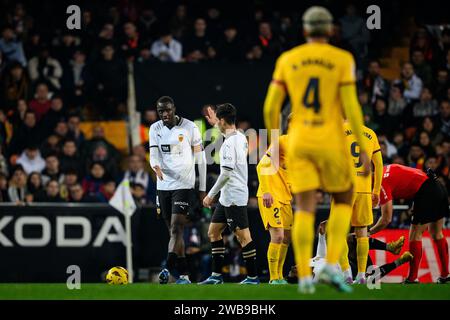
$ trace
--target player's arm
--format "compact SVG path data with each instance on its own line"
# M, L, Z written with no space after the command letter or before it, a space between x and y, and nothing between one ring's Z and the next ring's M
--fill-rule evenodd
M284 81L282 70L282 55L277 61L271 82L268 89L264 104L264 117L265 125L267 130L275 129L279 128L280 118L280 114L283 103L286 97L286 85Z
M374 165L374 184L372 194L373 192L373 205L374 207L378 206L379 202L380 193L382 180L383 176L383 161L381 151L380 149L376 150L375 150L372 156L372 161Z
M272 205L274 200L273 197L269 191L271 189L270 185L271 181L270 177L274 174L274 170L272 162L270 153L271 147L269 146L267 153L262 157L257 166L257 170L259 185L260 190L263 192L262 201L263 199L263 204L266 208L270 208Z
M214 200L214 198L226 184L229 181L231 173L233 169L221 166L220 174L214 185L203 200L203 203L204 207L211 207L212 204Z
M353 57L349 54L347 62L343 64L343 67L339 91L341 103L343 107L345 115L350 124L353 133L360 148L360 158L363 164L364 172L369 175L370 169L370 162L366 152L366 145L363 136L363 116L361 108L357 98L357 94L355 82L356 81L354 69L355 69L355 65Z
M384 229L390 224L392 220L393 208L393 203L392 199L381 206L381 215L376 224L371 228L370 229L370 234L374 234Z
M192 146L194 154L195 162L197 165L199 177L199 192L206 192L206 184L207 168L206 155L202 143L201 135L197 126L194 126L192 135L193 139L192 142Z
M156 134L154 129L150 128L149 137L149 152L150 154L149 159L150 165L152 169L160 180L163 180L163 176L161 168L160 155Z

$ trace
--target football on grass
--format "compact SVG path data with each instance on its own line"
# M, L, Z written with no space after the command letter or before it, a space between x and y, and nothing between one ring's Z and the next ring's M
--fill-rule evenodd
M108 284L117 285L121 285L128 284L128 272L125 268L118 266L111 268L108 272L106 276L106 281Z

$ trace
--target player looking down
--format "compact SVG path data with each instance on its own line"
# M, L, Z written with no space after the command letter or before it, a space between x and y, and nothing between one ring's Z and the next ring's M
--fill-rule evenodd
M165 284L169 279L169 272L175 276L179 275L176 284L186 284L190 283L183 239L184 227L188 221L187 215L190 207L190 194L194 192L195 182L195 163L198 167L199 177L200 202L204 199L206 187L206 159L202 144L201 136L197 127L193 122L177 115L174 100L166 95L157 100L157 112L161 120L152 124L149 130L150 164L157 177L157 197L156 201L158 214L162 216L169 230L170 238L168 246L167 269L163 269L159 275L160 283Z
M236 108L228 102L217 106L215 113L211 108L207 109L208 114L207 119L210 124L218 127L225 139L220 149L220 174L216 182L202 202L205 207L211 207L220 191L220 196L212 217L208 232L212 250L212 275L199 284L223 284L222 272L225 249L222 233L227 226L236 236L242 248L242 255L247 271L247 277L240 284L259 284L256 265L256 249L250 232L247 213L248 195L248 170L247 161L248 145L246 137L236 129Z
M313 251L315 214L317 201L315 195L317 189L321 189L332 194L335 205L328 223L328 240L327 263L320 276L322 281L331 284L339 290L348 292L352 290L332 266L338 262L344 248L352 213L353 185L353 173L343 129L343 118L347 118L360 149L361 173L366 176L370 170L362 128L363 124L362 112L357 99L355 81L355 63L351 53L328 44L333 28L333 17L326 8L313 6L303 14L303 26L307 43L296 47L284 53L278 58L264 105L264 116L266 128L270 130L279 127L280 110L287 93L291 99L293 116L288 131L287 167L296 204L292 234L292 240L296 262L299 273L299 290L302 294L315 292L309 261Z
M414 257L410 264L409 274L405 281L406 284L414 283L418 283L418 272L422 256L422 234L427 228L433 240L438 252L438 256L440 263L440 276L437 280L437 283L446 283L450 281L448 264L449 258L448 245L442 231L445 218L449 216L449 207L447 190L437 179L436 175L429 169L427 174L420 170L396 164L392 164L384 167L380 201L381 209L381 216L375 225L370 229L370 233L373 234L383 229L389 225L392 219L393 209L393 201L398 199L413 200L411 223L409 235L409 250Z
M268 149L257 165L257 170L259 185L257 193L259 211L265 228L270 232L270 241L267 252L267 256L270 278L269 284L286 284L283 274L283 268L290 241L290 231L292 226L293 218L291 203L292 198L285 161L285 157L287 149L287 135L282 135L277 140L272 142Z

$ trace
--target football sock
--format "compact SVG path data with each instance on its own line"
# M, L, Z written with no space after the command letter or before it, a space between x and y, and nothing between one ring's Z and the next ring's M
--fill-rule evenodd
M212 272L216 274L222 274L222 270L224 261L225 247L223 239L217 241L211 242L212 254Z
M349 263L348 254L349 250L347 242L345 242L343 250L341 255L339 261L340 266L343 271L350 269L350 273L351 271L350 265Z
M379 240L375 238L369 238L369 249L372 250L381 250L386 251L387 249L387 245L386 243Z
M246 246L242 248L242 255L245 262L248 277L253 277L251 278L257 277L256 258L256 252L255 245L253 241L250 241Z
M421 240L417 241L414 240L409 242L409 250L413 256L413 260L410 263L410 267L409 271L408 280L413 281L418 278L418 272L422 255L422 242Z
M280 251L281 244L277 243L274 243L270 242L268 247L267 256L269 270L270 276L270 280L277 280L278 278L278 265L279 261Z
M339 259L341 256L344 246L346 242L346 238L349 231L352 211L351 205L339 203L334 206L334 210L330 211L330 216L327 225L327 263L332 265L338 263Z
M168 254L166 266L170 273L173 274L176 269L177 265L177 258L178 258L177 254L173 252L169 252Z
M325 258L326 256L327 247L326 246L326 238L324 233L323 235L319 233L318 238L318 243L317 247L316 256L318 256L322 258Z
M446 277L449 275L449 271L448 264L449 259L448 244L445 237L443 238L438 240L434 240L434 242L437 248L440 264L441 277Z
M369 238L367 237L360 237L362 238L357 238L357 261L358 273L362 273L365 274L366 270L369 251Z
M178 271L180 275L188 275L188 267L187 260L185 256L181 257L178 257L177 262L177 271Z
M312 276L312 272L309 265L313 250L314 234L314 223L315 217L314 213L303 211L296 211L294 217L294 221L292 231L292 241L297 269L299 278L310 277Z
M288 244L282 243L280 246L280 250L278 264L278 279L284 279L283 272L284 265L287 253L289 246Z
M379 271L380 269L380 278L384 277L386 275L392 271L397 268L400 263L397 258L394 262L390 263L380 266Z

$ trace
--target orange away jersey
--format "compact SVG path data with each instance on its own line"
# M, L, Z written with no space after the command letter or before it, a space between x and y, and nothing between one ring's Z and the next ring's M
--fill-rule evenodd
M297 146L302 146L313 149L323 148L334 149L338 148L342 149L344 143L343 128L343 110L340 99L339 88L342 84L355 83L355 64L352 55L346 51L325 43L306 43L283 53L277 61L273 77L274 82L285 86L292 105L293 117L290 124L290 131L295 133L299 140Z

